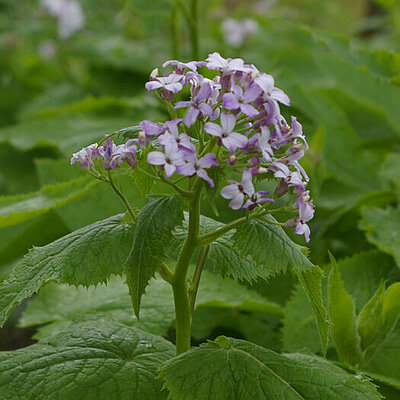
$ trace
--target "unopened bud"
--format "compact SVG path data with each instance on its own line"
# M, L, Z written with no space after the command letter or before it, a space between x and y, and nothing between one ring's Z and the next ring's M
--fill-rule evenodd
M257 175L264 174L268 173L269 170L265 167L258 167L257 170Z
M233 166L237 161L237 157L234 155L232 154L228 156L228 165Z
M153 69L153 70L150 75L150 80L154 80L155 78L159 76L159 72L158 68L157 68Z

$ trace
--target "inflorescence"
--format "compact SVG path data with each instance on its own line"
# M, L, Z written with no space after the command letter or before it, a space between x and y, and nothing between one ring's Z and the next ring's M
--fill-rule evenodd
M295 228L295 234L304 235L308 243L310 230L307 224L314 216L313 204L306 186L309 178L299 162L308 146L302 131L302 125L292 116L290 126L280 112L280 104L290 106L290 100L282 90L276 87L272 76L259 71L254 65L246 65L242 59L225 59L218 53L213 53L204 61L193 61L185 63L174 60L165 62L162 67L173 67L171 72L160 76L157 68L152 72L145 86L148 91L158 91L159 97L167 103L172 119L162 124L146 120L140 123L141 128L136 138L128 140L125 144L117 145L109 138L100 145L93 144L74 154L70 164L78 163L82 168L91 171L100 160L105 171L121 167L124 162L134 169L137 165L137 155L145 155L148 164L155 166L160 174L165 174L164 179L171 178L174 173L188 177L196 175L207 182L212 189L215 185L207 171L212 167L225 168L242 171L241 182L229 180L220 192L222 197L230 200L229 207L236 210L241 208L252 210L267 203L271 203L288 192L292 194L291 210L298 214L284 224ZM256 178L276 178L278 182L273 195L264 190L256 191L254 185ZM184 91L190 89L190 101L175 101L179 93Z

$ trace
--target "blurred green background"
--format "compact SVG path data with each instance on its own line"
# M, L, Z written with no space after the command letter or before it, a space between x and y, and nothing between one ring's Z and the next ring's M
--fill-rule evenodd
M340 259L351 259L361 269L372 253L377 265L385 264L385 280L397 281L400 262L400 211L398 207L400 188L400 6L399 0L245 0L198 0L200 58L204 59L210 52L219 51L225 57L243 57L247 63L253 63L262 71L272 74L276 82L291 98L293 107L282 109L285 116L296 115L302 123L311 148L303 163L310 175L310 188L317 209L312 225L310 260L319 265L326 265L328 248ZM144 84L153 68L176 56L185 61L193 58L189 26L170 0L79 0L84 21L68 38L59 36L59 22L39 0L0 0L0 199L0 280L4 277L33 245L42 246L80 227L123 211L123 207L108 187L91 183L79 169L70 167L69 162L72 153L113 131L138 124L143 118L161 122L167 115L154 96L145 91ZM251 328L234 314L219 324L236 327L236 333L256 342L282 349L279 333L283 322L263 321L260 316ZM294 279L289 275L258 284L258 291L284 306L294 285ZM7 349L27 344L32 332L15 330L16 313L9 324L0 331L0 347ZM224 200L217 198L216 209L204 207L206 213L216 219L229 220ZM143 201L129 176L121 176L121 182L138 207ZM245 19L250 19L250 33L237 36L237 31ZM9 211L14 204L21 204L27 211L15 218ZM194 326L194 337L202 337L209 333L202 323ZM260 333L268 324L270 336L269 340L260 338ZM213 334L221 333L220 326L209 327Z

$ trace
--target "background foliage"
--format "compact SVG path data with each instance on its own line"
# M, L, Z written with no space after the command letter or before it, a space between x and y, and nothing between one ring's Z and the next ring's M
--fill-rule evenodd
M349 311L345 323L353 332L332 330L327 355L330 360L346 362L349 369L367 371L387 399L400 399L400 325L390 328L373 351L366 346L369 339L361 336L363 315L374 308L379 327L390 323L390 305L399 308L396 285L400 278L400 48L399 1L269 0L262 1L202 0L200 10L201 56L217 50L226 57L241 57L274 76L278 86L291 96L293 113L302 123L311 148L305 162L317 212L313 221L309 258L325 271L322 288L331 321L336 317L332 299L337 297ZM101 254L102 237L96 237L97 246L87 246L100 270L106 257L124 258L130 251L119 247L120 237L133 236L119 214L125 209L109 188L89 180L81 171L68 165L71 153L113 131L138 124L142 119L163 120L165 112L143 87L151 70L173 56L169 38L172 25L182 34L181 59L191 59L189 36L182 21L174 21L169 1L115 0L88 0L82 3L86 19L84 28L68 40L58 40L56 25L36 0L4 1L0 1L0 212L0 282L14 267L29 275L29 263L37 265L51 253L51 247L32 250L21 264L21 258L34 246L43 246L80 228L80 243L66 235L64 252L72 267L85 265L85 260L73 260L74 246L86 246L92 238L85 236L85 225L94 224L100 232L114 231L116 254ZM237 338L203 345L187 358L204 356L217 369L227 367L218 364L228 351L240 358L245 350L264 363L289 363L292 369L311 362L306 357L271 354L256 345L276 350L322 355L320 342L310 303L291 272L285 272L288 262L283 256L274 274L258 281L250 288L253 277L237 275L234 267L238 256L222 239L211 247L214 258L200 288L198 306L193 317L193 341L199 343L223 334ZM5 327L0 330L0 348L7 351L31 343L32 326L36 337L44 340L28 354L18 353L10 362L18 365L39 355L49 357L49 347L71 342L76 349L92 339L82 336L80 342L67 330L76 323L83 333L89 320L102 319L107 333L110 317L120 324L114 341L125 335L138 335L135 326L149 332L127 351L139 351L148 341L165 361L171 353L171 343L153 338L152 333L173 340L171 295L159 280L153 280L143 298L140 324L133 317L130 301L120 280L113 278L108 284L86 289L50 284L45 287L20 318L21 308L16 310ZM237 48L225 42L222 21L226 18L252 17L258 22L258 31ZM77 271L88 286L108 280L109 274L91 275L92 260L87 270L61 271L60 262L43 266L51 270L52 279L71 284ZM122 172L118 178L137 208L144 204L143 192L153 190L145 179ZM233 215L218 198L214 208L205 197L202 207L210 220L203 225L229 221ZM42 276L30 276L31 286L0 300L0 304L18 303L38 290ZM181 364L170 361L162 371L169 389L174 393L174 372ZM255 269L259 258L279 258L279 254L259 253L255 246L247 260ZM213 278L212 270L221 271L242 283ZM123 374L140 373L122 357ZM336 274L329 275L332 266L327 251L331 250L337 261ZM297 248L296 268L309 262ZM342 359L341 354L348 354L348 346L355 347L356 358ZM52 313L53 304L61 304L63 298L77 299L59 307ZM240 229L235 235L238 243L249 233ZM165 236L178 223L166 221ZM255 343L250 350L239 338ZM144 288L131 287L141 298ZM133 391L139 388L127 387L119 390ZM185 387L192 390L192 382L185 382Z

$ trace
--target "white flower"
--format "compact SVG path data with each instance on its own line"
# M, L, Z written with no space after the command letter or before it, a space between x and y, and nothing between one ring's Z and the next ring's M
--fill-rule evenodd
M222 29L224 37L224 41L228 44L232 46L237 47L241 46L246 38L250 35L257 33L258 29L258 24L254 19L246 18L241 20L237 20L230 18L226 18L222 23Z
M80 4L75 0L42 0L41 5L46 9L49 14L58 20L58 34L61 39L66 39L73 35L77 31L83 27L84 23L84 14Z

